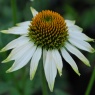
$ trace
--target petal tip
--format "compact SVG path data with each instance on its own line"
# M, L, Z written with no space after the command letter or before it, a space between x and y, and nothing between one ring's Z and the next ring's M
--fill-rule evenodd
M95 42L95 39L91 39L90 41Z
M49 87L51 92L53 92L53 86L52 86L50 87Z
M34 8L32 7L30 7L31 12L32 12Z
M3 33L5 33L6 35L7 31L8 30L1 30L0 32Z
M0 53L4 51L0 50Z
M88 61L84 61L85 65L89 67L91 67L90 62Z
M10 73L11 72L11 68L7 70L6 73Z
M5 49L4 48L0 50L0 52L3 52L7 50Z
M6 59L1 62L2 63L6 63L10 61L12 61L8 56Z
M82 75L78 72L80 71L75 71L78 75L78 76Z
M34 76L32 75L30 75L30 80L33 80Z
M30 80L33 80L32 76L31 78L30 76Z
M89 38L86 40L89 42L95 42L95 39Z
M80 76L81 74L78 72L77 74Z
M53 92L54 84L54 83L50 84L49 83L49 88L51 92Z
M93 42L95 42L95 39L93 39Z
M87 66L91 67L91 65L89 63Z
M95 49L93 47L91 50L91 53L94 53L95 51Z
M59 75L62 76L62 72L60 72Z
M7 63L8 61L8 59L6 59L1 62L2 63Z
M34 70L34 72L30 74L30 80L34 80L33 79L35 75L36 70L35 72Z
M30 7L30 9L33 15L33 17L37 15L35 14L38 14L38 12L32 7Z

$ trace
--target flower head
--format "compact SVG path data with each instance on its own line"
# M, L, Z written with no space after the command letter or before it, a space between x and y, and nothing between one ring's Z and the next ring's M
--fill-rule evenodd
M91 46L87 41L95 41L91 38L90 38L83 33L82 32L82 28L79 27L75 25L75 21L66 20L59 14L55 12L48 10L43 11L38 13L36 10L31 7L31 9L33 16L32 21L28 21L17 24L18 25L14 27L7 30L3 30L0 32L8 34L14 34L19 35L21 36L12 41L4 47L1 51L2 52L12 49L11 53L9 55L3 62L4 63L13 60L15 60L11 68L10 68L6 71L9 72L15 71L21 68L27 64L30 60L30 79L33 79L37 69L39 61L41 58L42 55L43 59L43 65L45 74L50 90L53 91L54 84L56 75L57 75L57 70L58 70L60 77L62 74L62 68L63 68L62 57L69 63L73 70L79 75L80 75L78 68L75 62L71 56L70 56L69 52L73 54L81 60L85 65L90 66L88 59L77 49L79 49L90 52L94 52L94 50Z
M31 24L29 28L29 36L31 40L33 40L34 43L38 46L43 47L43 48L48 50L49 49L58 49L63 46L64 46L64 44L68 36L67 29L67 27L65 21L62 16L61 17L58 13L50 11L51 10L46 10L41 12L40 12L32 19Z

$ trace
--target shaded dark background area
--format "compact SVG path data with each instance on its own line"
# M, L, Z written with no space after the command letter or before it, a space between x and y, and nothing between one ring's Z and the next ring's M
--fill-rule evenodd
M74 20L75 20L77 25L83 28L85 34L95 39L95 0L35 0L32 2L28 0L16 0L16 6L17 4L16 13L16 21L17 23L25 21L30 20L32 19L32 15L30 10L30 6L34 7L37 11L48 10L52 10L61 14L65 19ZM36 75L33 81L30 81L29 76L29 64L23 68L15 72L7 74L7 73L4 72L11 66L13 62L9 62L5 64L2 64L1 61L5 59L8 55L10 51L2 53L0 53L0 95L42 95L41 86L42 82L41 81L40 66L38 69L36 73ZM63 59L64 68L63 66L63 73L62 77L57 76L55 83L54 91L53 93L49 92L49 95L85 95L85 92L87 88L91 75L95 66L95 53L92 54L87 52L82 51L82 53L89 59L91 66L92 67L88 67L83 64L79 59L72 55L79 68L81 75L80 77L75 73L69 65L70 64L66 63ZM12 13L11 0L0 0L0 30L5 29L7 29L13 26L13 18ZM17 37L17 36L12 35L8 35L0 33L0 49L6 45L9 42ZM94 82L90 95L95 95L95 82ZM95 48L95 42L91 42L90 44Z

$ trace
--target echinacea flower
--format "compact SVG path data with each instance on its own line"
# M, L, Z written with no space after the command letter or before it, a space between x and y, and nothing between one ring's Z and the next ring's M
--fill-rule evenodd
M73 54L81 60L85 65L90 66L88 59L77 49L79 49L90 52L94 52L94 50L91 46L87 41L95 41L91 38L90 38L83 33L82 34L83 29L75 25L75 21L65 20L64 19L61 15L55 12L49 10L45 10L41 12L38 13L35 9L31 7L31 9L33 16L32 21L28 21L17 24L17 26L10 28L7 30L3 30L1 31L2 33L19 35L21 36L12 41L4 47L1 51L2 52L12 49L11 53L9 55L3 62L4 63L9 61L14 60L14 62L11 68L8 69L7 72L12 72L17 70L21 68L27 64L30 60L30 79L33 79L36 72L38 65L39 61L43 56L43 66L47 82L51 91L53 91L54 84L56 75L57 75L57 70L58 70L60 77L62 74L62 67L63 69L62 56L65 60L65 61L69 63L69 64L75 72L79 75L80 75L78 68L75 62L71 56L70 56L69 52Z

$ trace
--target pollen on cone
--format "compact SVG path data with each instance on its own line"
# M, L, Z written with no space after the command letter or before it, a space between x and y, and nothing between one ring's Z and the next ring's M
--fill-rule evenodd
M57 48L57 49L64 45L65 40L66 41L68 33L67 27L64 19L61 15L55 12L53 12L49 10L45 10L45 11L40 12L33 18L31 23L29 27L29 32L30 30L29 34L29 38L30 36L31 40L33 40L35 44L44 48L48 49L52 49Z

